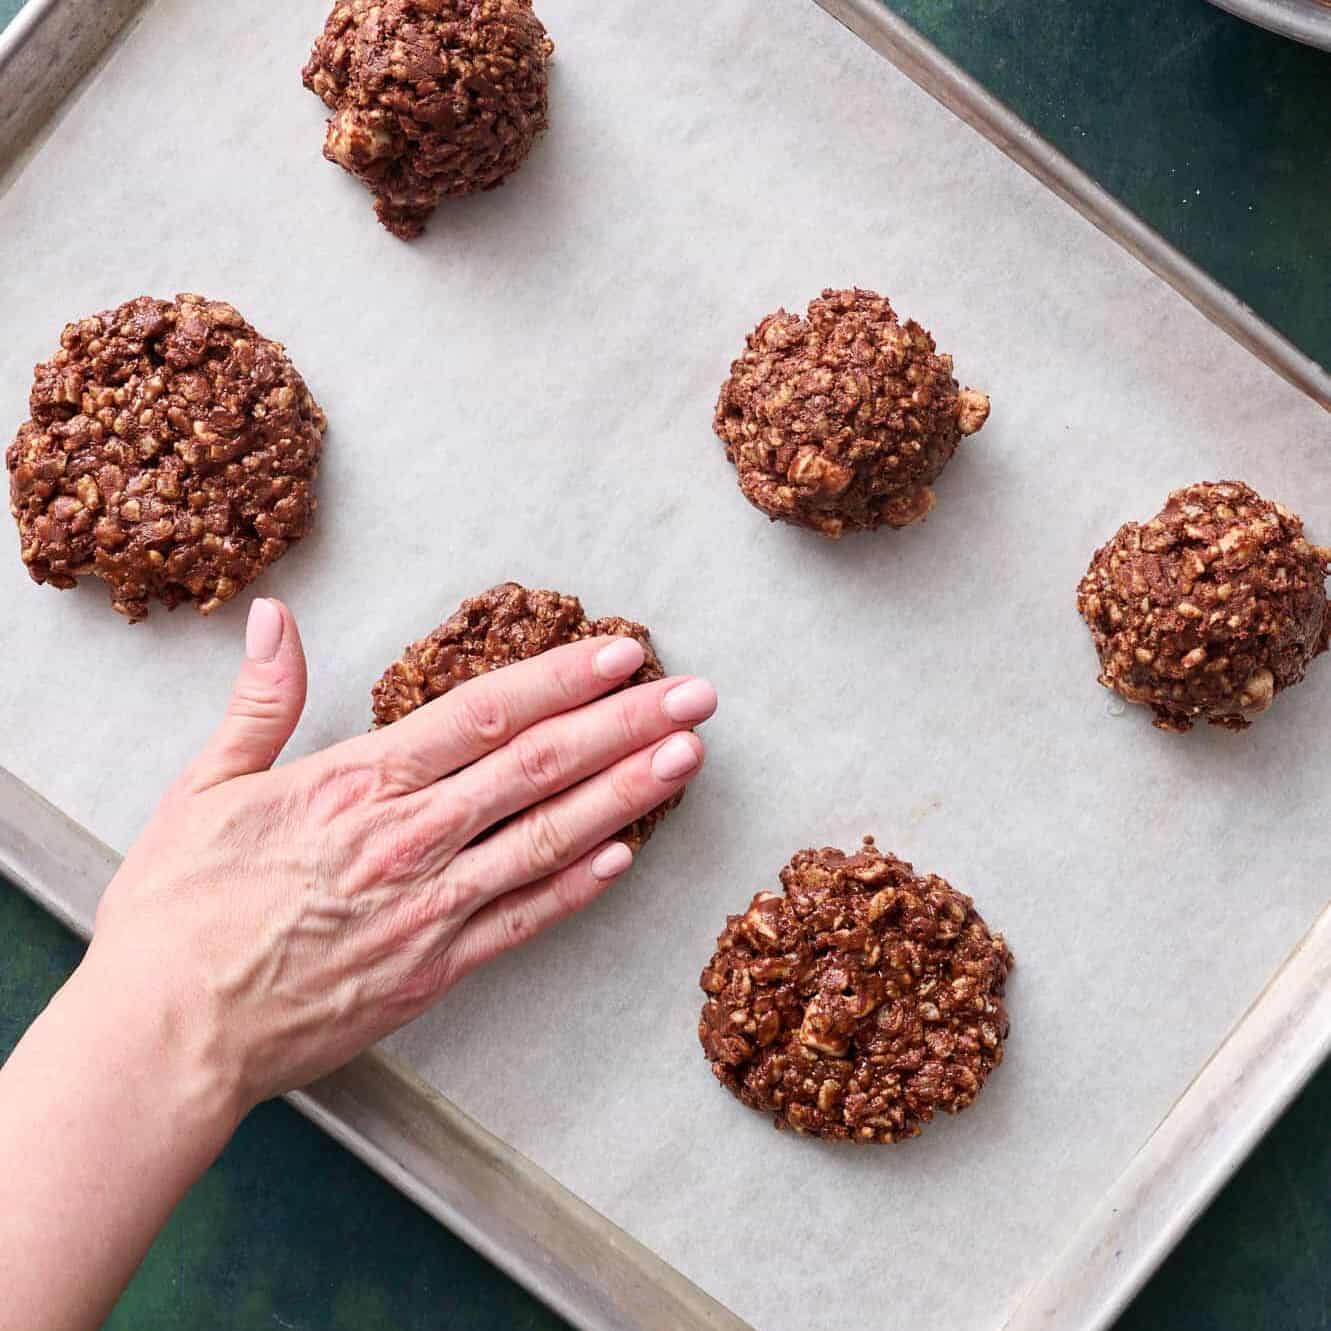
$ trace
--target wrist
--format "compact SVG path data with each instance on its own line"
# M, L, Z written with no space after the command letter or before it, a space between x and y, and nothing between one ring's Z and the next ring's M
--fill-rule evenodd
M204 1007L152 976L131 973L94 942L84 959L52 1004L49 1014L60 1022L66 1054L95 1075L121 1087L134 1112L163 1137L162 1144L201 1173L222 1150L249 1108L236 1075L225 1056L218 1030Z
M61 1328L99 1326L172 1211L221 1150L240 1116L226 1076L198 1051L205 1046L182 1020L180 1006L165 997L169 988L129 955L96 945L0 1067L0 1281L5 1297L0 1326ZM78 1278L51 1286L60 1255L78 1254Z

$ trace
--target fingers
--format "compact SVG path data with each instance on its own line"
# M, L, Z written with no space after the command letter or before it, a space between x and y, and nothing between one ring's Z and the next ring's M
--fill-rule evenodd
M483 840L460 852L440 878L444 887L478 905L556 873L680 791L702 766L704 747L697 735L682 731L611 766L603 772L538 805Z
M646 656L642 645L633 638L600 638L569 644L473 678L362 741L376 749L391 769L400 774L406 789L420 789L493 751L533 724L586 703L621 685L641 667Z
M279 600L259 598L252 603L246 627L246 659L238 675L223 720L187 772L186 781L195 789L205 789L235 777L269 768L293 732L304 707L306 692L306 663L297 627L290 611Z
M608 889L633 862L633 854L625 843L614 841L601 846L564 869L536 883L501 896L473 915L448 948L444 987L450 987L480 965L542 933L561 920L584 908Z
M472 825L460 830L459 847L511 815L538 803L598 773L677 730L703 723L714 713L718 700L713 686L704 679L674 678L641 685L535 724L497 750L414 797L430 807L446 803L471 811Z

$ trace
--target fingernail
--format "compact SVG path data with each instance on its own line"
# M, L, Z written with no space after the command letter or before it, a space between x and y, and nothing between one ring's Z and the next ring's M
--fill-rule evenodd
M630 848L625 843L615 842L607 846L595 855L590 866L593 877L604 881L620 875L631 865L633 858Z
M273 601L263 598L253 600L248 617L246 631L246 657L253 662L269 662L276 656L282 641L284 630L284 620L280 610Z
M682 723L697 723L705 720L713 714L717 705L717 694L710 682L704 679L693 679L676 686L665 695L662 701L663 710L670 719Z
M700 759L696 750L696 742L684 734L677 734L669 739L656 750L651 761L651 770L657 779L663 781L675 781L687 775L698 767Z
M645 659L644 647L637 640L630 638L620 638L608 644L597 653L594 662L595 671L602 678L608 680L620 680L628 677L641 667Z

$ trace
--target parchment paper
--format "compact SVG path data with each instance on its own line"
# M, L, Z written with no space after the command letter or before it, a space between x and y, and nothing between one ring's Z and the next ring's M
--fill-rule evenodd
M591 614L623 613L650 624L669 668L709 673L723 695L706 772L631 875L589 913L470 981L393 1044L447 1094L764 1331L991 1331L1163 1114L1327 899L1331 662L1245 734L1162 735L1137 708L1114 716L1072 599L1089 554L1123 519L1149 517L1172 486L1236 475L1303 512L1316 539L1331 540L1327 417L1198 316L1185 302L806 0L540 1L557 47L550 132L519 175L498 192L441 208L425 241L405 246L378 229L362 188L319 157L324 112L298 79L325 0L214 5L158 0L0 203L4 291L0 397L12 431L23 417L31 363L53 352L61 323L142 292L200 291L231 299L263 331L284 340L331 418L317 532L253 589L286 597L299 614L311 662L311 701L293 753L365 728L372 681L399 650L475 591L506 577L579 593ZM1016 949L1009 1056L974 1109L900 1148L840 1149L776 1132L714 1085L696 1042L697 977L721 925L804 844L852 845L863 831L969 892ZM993 394L992 422L951 463L927 526L832 544L767 522L742 501L709 424L717 387L748 328L778 304L799 308L824 285L860 283L885 292L954 354L960 378ZM100 584L61 594L28 583L15 549L0 564L5 630L1 762L114 845L127 847L165 784L219 716L240 651L244 604L204 621L183 610L132 629L111 612Z

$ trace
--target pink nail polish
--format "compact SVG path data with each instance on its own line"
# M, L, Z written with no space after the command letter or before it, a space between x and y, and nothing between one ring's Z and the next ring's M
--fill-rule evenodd
M620 638L608 644L597 653L594 662L594 669L601 679L619 681L627 678L640 668L645 659L644 649L637 640L630 638Z
M706 679L693 679L678 685L666 693L662 701L663 710L672 721L690 724L702 722L712 715L717 705L717 696L714 688Z
M276 655L280 647L284 632L284 618L277 605L272 601L265 598L258 598L253 601L249 612L246 629L246 655L249 660L261 663L271 661Z
M613 878L624 872L631 865L633 858L632 852L625 843L615 842L605 847L592 859L590 867L593 877L603 881Z
M660 781L676 781L686 776L699 766L700 760L696 750L696 741L683 734L677 734L663 743L655 752L651 761L652 774Z

